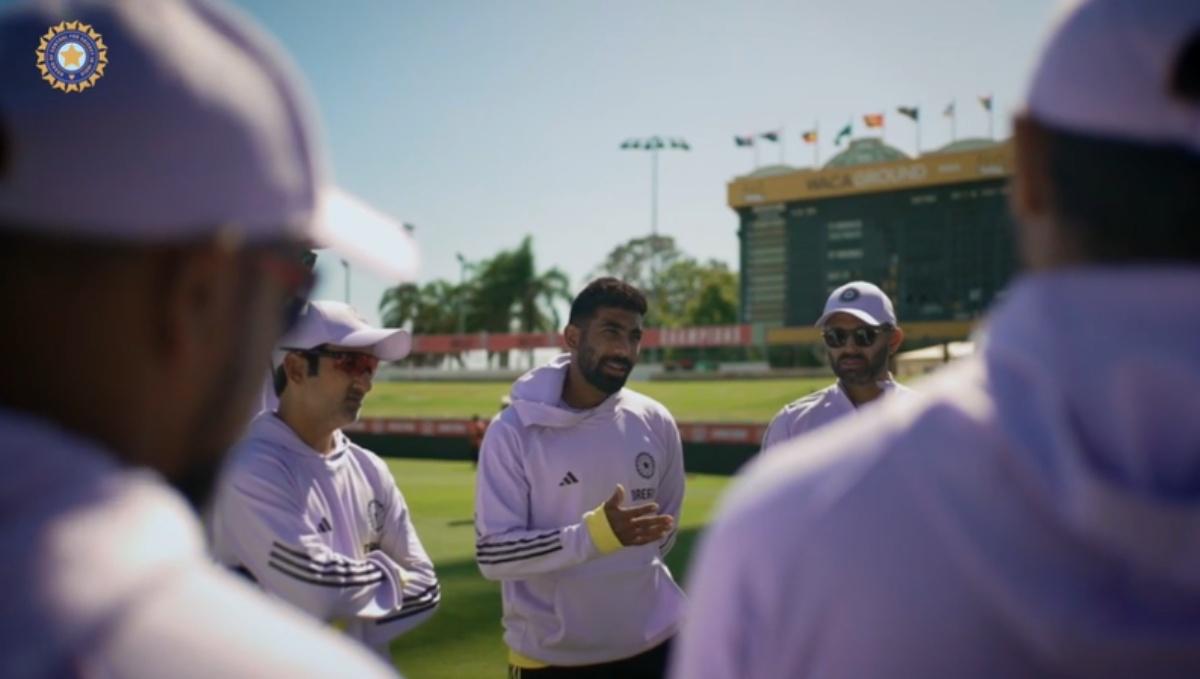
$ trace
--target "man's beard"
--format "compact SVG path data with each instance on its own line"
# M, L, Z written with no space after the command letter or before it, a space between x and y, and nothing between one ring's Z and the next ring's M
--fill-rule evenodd
M865 363L859 367L847 367L841 366L831 358L831 367L840 381L844 384L858 386L869 384L883 379L886 373L889 356L886 347L881 347L873 357L863 353Z
M610 395L617 392L624 386L633 367L633 363L625 359L619 358L607 358L597 357L590 347L584 345L580 347L579 363L580 371L586 381L594 387L604 393ZM603 372L602 367L605 363L614 364L626 368L626 372L619 376L613 376Z

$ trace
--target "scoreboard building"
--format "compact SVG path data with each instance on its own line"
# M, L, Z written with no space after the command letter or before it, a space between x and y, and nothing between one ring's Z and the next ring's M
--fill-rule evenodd
M771 345L820 341L812 324L820 315L829 292L845 282L862 278L877 284L893 299L899 320L912 344L924 344L962 339L1016 271L1017 261L1013 224L1006 204L1013 157L1010 144L966 139L914 159L874 138L852 140L848 148L817 170L798 170L784 166L767 166L728 183L728 203L739 216L741 318Z

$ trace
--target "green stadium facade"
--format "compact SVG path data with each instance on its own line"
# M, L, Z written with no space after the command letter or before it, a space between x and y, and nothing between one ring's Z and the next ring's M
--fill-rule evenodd
M925 344L967 338L973 323L1003 289L1018 267L1013 229L1007 202L1012 163L1011 143L976 139L959 141L914 159L874 138L852 140L847 149L816 170L799 170L785 166L766 166L728 183L728 204L739 214L742 322L753 325L755 335L772 344L815 343L819 338L812 326L831 290L850 280L863 279L876 283L895 301L897 314L912 344Z

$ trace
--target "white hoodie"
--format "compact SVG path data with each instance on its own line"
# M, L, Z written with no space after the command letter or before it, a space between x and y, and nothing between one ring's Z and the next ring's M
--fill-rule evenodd
M0 452L8 463L0 481L0 547L5 555L0 571L7 586L0 623L0 677L119 677L127 679L305 677L392 677L395 672L363 650L286 605L270 599L207 559L201 526L181 495L152 470L124 465L105 447L33 415L0 408Z
M752 466L730 492L691 572L689 618L675 651L673 676L679 679L813 677L1143 677L1200 676L1200 269L1096 269L1031 276L1017 282L990 320L981 353L938 374L908 399L884 399L880 407L791 442Z
M599 506L610 497L618 483L627 488L627 505L657 501L661 512L677 519L685 490L681 440L673 418L660 403L626 388L586 412L570 410L560 400L570 356L564 355L518 379L511 392L512 404L488 429L481 450L476 499L477 561L485 578L502 581L504 638L511 651L510 662L519 666L595 664L630 657L650 649L676 634L684 598L662 559L674 542L675 531L656 544L622 548Z

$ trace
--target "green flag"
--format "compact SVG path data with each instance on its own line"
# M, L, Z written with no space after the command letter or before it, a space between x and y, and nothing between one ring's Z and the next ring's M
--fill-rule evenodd
M840 145L843 138L849 137L852 133L852 123L847 123L838 133L835 138L835 145Z

